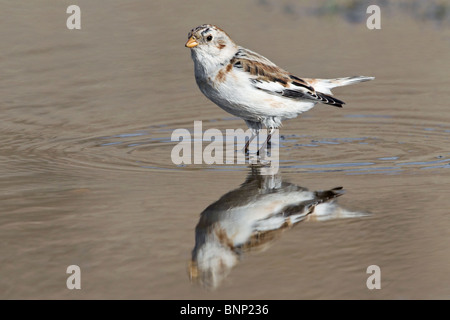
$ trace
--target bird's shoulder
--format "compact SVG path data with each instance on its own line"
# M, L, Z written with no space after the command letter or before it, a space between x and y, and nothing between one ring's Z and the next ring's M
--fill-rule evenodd
M307 90L311 92L315 92L314 87L306 80L294 75L278 66L267 58L251 50L240 47L236 53L231 59L229 64L224 68L230 71L232 68L242 72L244 74L254 83L260 83L264 82L268 83L272 83L283 86L285 88L289 88L293 87L294 89Z
M240 47L236 53L230 61L230 65L234 68L244 73L253 79L257 79L263 81L271 81L276 82L278 81L285 82L289 81L289 73L265 57L255 52L244 48Z

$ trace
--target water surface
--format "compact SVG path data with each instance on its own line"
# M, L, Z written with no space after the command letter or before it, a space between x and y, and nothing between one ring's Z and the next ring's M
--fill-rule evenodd
M4 299L307 299L450 299L449 210L450 175L449 48L450 41L446 19L419 19L407 10L383 8L382 30L367 30L364 21L331 12L315 14L313 2L302 5L267 1L185 2L108 1L108 5L90 1L77 1L82 10L82 30L70 31L65 27L66 7L72 3L47 1L24 4L3 1L1 13L0 92L0 297ZM298 76L328 78L356 75L376 76L376 81L335 89L336 96L347 103L342 110L321 104L298 119L287 121L281 129L279 182L317 192L343 186L346 191L336 202L348 211L370 213L366 216L302 222L285 230L263 250L248 250L214 291L190 280L189 263L195 243L195 228L204 209L243 185L252 169L245 165L173 165L170 156L173 146L170 133L179 127L193 131L193 121L203 120L203 129L245 128L243 122L222 111L202 96L195 83L190 55L184 45L189 29L203 23L218 23L240 44L261 53ZM82 270L82 290L66 289L66 267L75 264ZM381 290L368 290L366 268L371 265L381 266Z

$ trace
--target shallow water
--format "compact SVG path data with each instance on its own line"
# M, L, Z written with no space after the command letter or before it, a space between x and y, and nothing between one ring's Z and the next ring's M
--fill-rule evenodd
M28 5L4 1L0 12L0 32L3 45L0 54L0 135L0 298L51 299L362 299L450 299L449 209L450 205L450 125L449 98L450 36L448 24L421 19L400 10L382 9L382 29L373 31L340 15L302 15L303 8L284 0L280 6L271 1L183 2L109 1L107 6L93 1L77 1L82 11L82 30L70 31L65 26L67 3L42 2ZM189 29L207 21L221 26L240 44L261 53L298 76L328 78L356 75L376 76L375 81L334 89L335 96L347 102L343 109L320 105L297 119L286 121L280 132L280 181L313 191L343 186L347 192L336 201L349 211L370 213L366 216L322 221L304 221L284 231L261 251L247 250L218 287L212 291L189 279L189 263L195 243L195 229L203 210L226 194L242 186L251 170L246 164L176 166L171 162L172 132L179 127L193 131L193 122L202 119L204 129L245 128L243 121L230 116L203 97L195 85L191 57L184 45ZM77 264L82 271L81 290L66 289L66 267ZM372 264L381 267L381 290L368 290L366 268ZM243 199L257 190L239 193Z

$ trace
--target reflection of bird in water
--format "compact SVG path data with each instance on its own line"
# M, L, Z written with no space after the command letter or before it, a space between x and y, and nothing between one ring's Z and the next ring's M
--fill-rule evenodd
M243 252L256 249L265 249L270 242L275 239L283 232L301 221L313 219L321 221L336 218L358 217L366 214L346 210L338 206L333 200L344 193L342 187L332 189L324 191L311 191L293 184L282 181L280 175L260 175L257 168L253 167L246 180L240 187L227 193L203 211L195 230L195 243L189 268L191 280L198 281L203 286L209 289L215 289L238 262Z

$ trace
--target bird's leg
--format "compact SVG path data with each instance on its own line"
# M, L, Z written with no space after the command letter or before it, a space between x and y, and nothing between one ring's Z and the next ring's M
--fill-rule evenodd
M271 140L272 134L274 129L272 128L271 128L265 143L266 143L268 149L271 149Z
M249 139L246 143L244 149L244 153L247 154L249 153L249 146L251 139Z
M272 126L269 130L269 132L267 137L264 143L261 147L261 149L263 149L267 147L268 150L272 149L271 148L271 138L273 133L275 129ZM258 154L259 156L259 152L258 150Z
M258 136L258 131L260 130L256 130L252 129L251 132L252 130L252 135L246 143L244 148L244 152L245 154L249 154L249 146L251 142L254 138Z

